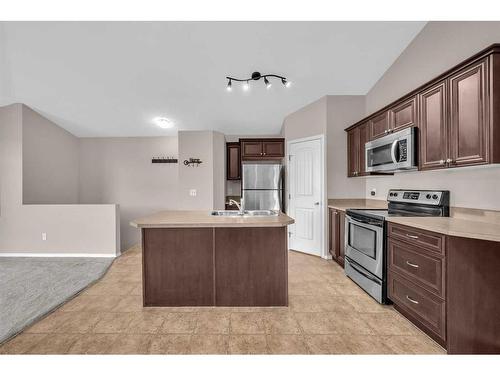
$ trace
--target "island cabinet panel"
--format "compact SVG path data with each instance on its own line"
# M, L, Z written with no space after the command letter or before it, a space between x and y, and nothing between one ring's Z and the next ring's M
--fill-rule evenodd
M487 94L488 90L488 81L487 77L488 71L486 58L473 65L458 72L449 79L450 85L450 101L451 105L450 116L450 166L458 166L478 164L483 164L488 162L488 155L487 151L489 127L488 114L487 110L488 106Z
M446 161L448 153L448 137L447 114L447 86L446 81L442 81L427 89L418 96L419 106L420 112L419 116L420 132L420 170L433 169L438 169L447 167Z
M217 306L287 306L288 302L287 235L286 227L261 227L257 228L215 228L215 279L216 293L215 300Z
M209 306L214 304L214 272L213 261L214 257L213 238L213 228L142 228L143 248L143 298L144 306Z
M447 288L448 354L500 354L500 299L499 295L500 275L500 242L462 238L450 236L448 240L447 273Z

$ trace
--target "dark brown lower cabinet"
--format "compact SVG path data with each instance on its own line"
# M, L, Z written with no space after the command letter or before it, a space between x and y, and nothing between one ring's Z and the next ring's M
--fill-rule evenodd
M249 227L245 228L142 228L143 248L143 306L288 306L288 270L287 262L288 256L286 227Z
M329 208L329 251L333 259L343 267L344 265L344 246L345 218L345 213L339 210L333 208Z
M388 243L388 294L396 309L441 345L446 348L449 354L500 354L500 301L498 289L500 282L500 243L488 241L448 236L396 224L390 223Z

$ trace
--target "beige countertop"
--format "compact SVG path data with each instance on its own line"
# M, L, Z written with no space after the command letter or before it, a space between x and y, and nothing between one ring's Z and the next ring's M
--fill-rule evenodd
M387 202L383 200L367 199L328 199L328 207L331 208L337 209L341 211L345 211L347 209L387 209Z
M282 213L277 216L265 216L257 217L253 216L235 217L212 216L208 210L198 211L184 211L170 210L156 213L146 217L137 219L131 222L131 226L138 228L171 228L194 227L280 227L289 225L294 223L293 219Z
M450 207L450 217L388 217L387 221L398 224L405 225L421 229L452 236L500 242L500 211ZM350 208L355 209L387 209L387 202L381 200L363 199L328 199L328 206L342 211Z

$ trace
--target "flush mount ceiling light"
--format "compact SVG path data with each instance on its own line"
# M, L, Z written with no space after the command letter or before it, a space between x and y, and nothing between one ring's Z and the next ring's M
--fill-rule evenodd
M227 91L232 91L232 81L239 82L244 82L242 87L244 91L248 91L250 89L249 82L252 80L257 81L263 78L265 84L267 89L271 88L272 84L267 77L280 79L283 85L288 88L291 86L291 82L286 79L286 77L281 76L273 74L267 74L263 75L259 72L253 72L250 78L241 79L227 76L228 82L226 87Z
M174 123L169 119L164 117L155 117L153 120L154 123L158 126L163 129L169 129L174 127Z

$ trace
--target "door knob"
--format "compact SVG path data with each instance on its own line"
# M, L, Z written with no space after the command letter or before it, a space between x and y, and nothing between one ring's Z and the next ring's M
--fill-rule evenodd
M320 202L315 202L314 204L315 206L319 206L320 204Z

